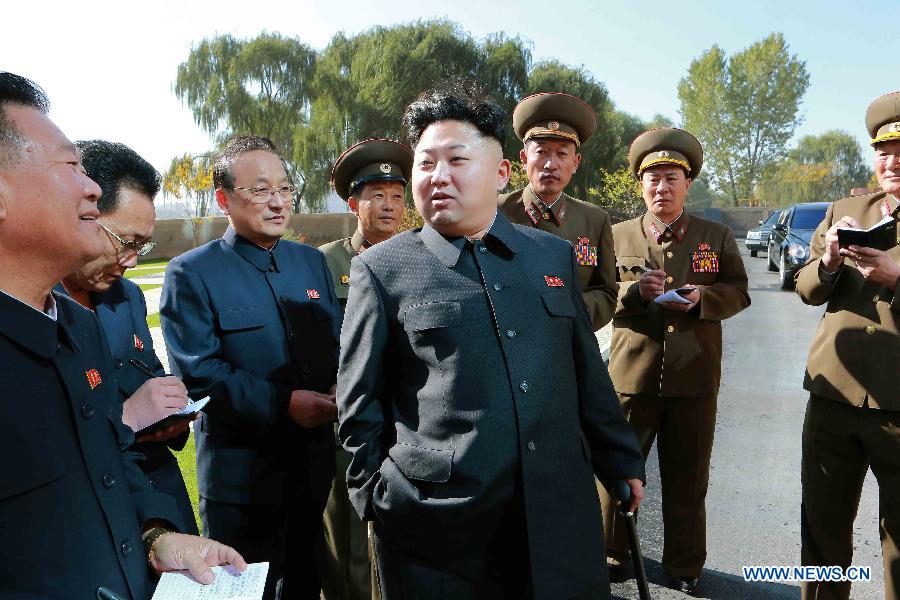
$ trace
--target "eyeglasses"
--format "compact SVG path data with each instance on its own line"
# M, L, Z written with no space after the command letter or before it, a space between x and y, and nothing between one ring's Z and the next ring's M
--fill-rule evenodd
M256 203L263 204L268 203L273 195L277 195L286 202L291 199L296 191L296 187L292 185L286 185L273 188L262 186L244 187L246 186L236 186L230 189L237 190L243 190L248 192L250 197L250 202L256 204Z
M143 242L125 240L118 235L98 220L97 223L104 231L115 239L121 246L120 253L134 252L138 256L144 256L150 253L155 248L157 244L151 241Z

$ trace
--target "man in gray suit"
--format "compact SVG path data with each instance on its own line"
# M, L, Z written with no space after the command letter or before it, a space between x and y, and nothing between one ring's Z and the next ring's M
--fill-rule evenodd
M352 260L350 292L342 331L338 397L341 441L353 456L347 475L352 503L364 520L373 520L381 591L385 600L404 598L608 598L601 514L593 481L628 480L635 508L642 497L643 460L637 442L626 423L602 361L578 285L576 260L570 243L539 230L513 225L496 210L496 195L507 183L511 163L502 156L505 116L498 104L459 82L422 95L406 109L404 120L415 154L411 184L414 199L426 225L376 245Z

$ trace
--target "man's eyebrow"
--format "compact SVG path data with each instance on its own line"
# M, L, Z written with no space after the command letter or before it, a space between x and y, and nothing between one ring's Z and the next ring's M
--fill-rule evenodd
M451 151L461 149L467 149L470 147L466 144L462 143L459 143L448 146L444 148L447 151ZM429 154L432 153L437 149L433 148L418 148L417 152Z

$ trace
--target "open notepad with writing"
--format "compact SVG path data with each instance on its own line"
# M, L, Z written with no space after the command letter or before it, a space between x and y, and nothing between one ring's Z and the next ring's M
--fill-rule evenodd
M269 562L251 563L243 573L239 573L231 567L213 567L212 570L216 577L212 584L204 585L200 583L185 571L179 572L163 573L151 600L261 600L263 596Z

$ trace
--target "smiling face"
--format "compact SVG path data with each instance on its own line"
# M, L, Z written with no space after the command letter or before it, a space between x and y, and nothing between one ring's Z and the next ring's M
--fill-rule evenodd
M121 243L111 234L103 230L101 236L104 241L104 249L100 256L63 280L67 289L75 288L91 292L102 292L107 290L114 282L122 277L127 269L133 267L137 264L138 257L136 251L123 249ZM115 210L102 214L99 219L102 224L124 240L144 243L150 241L153 233L155 217L155 210L152 199L143 193L126 187L121 187L118 193L118 202Z
M348 203L351 209L358 217L358 227L366 239L371 243L378 243L392 237L399 228L405 211L404 198L404 186L400 181L368 182L353 196L348 199Z
M524 165L532 190L543 200L553 201L566 187L579 166L581 157L574 142L551 138L530 139L520 152L520 159Z
M900 140L878 143L875 149L875 172L877 180L883 191L891 194L900 199Z
M8 104L4 109L6 117L13 122L26 142L20 157L8 166L0 168L0 252L10 261L15 260L33 272L35 277L45 278L52 284L100 255L103 245L99 226L95 221L98 215L96 204L100 196L100 187L86 175L75 147L66 137L42 112L29 107Z
M423 131L416 146L412 177L412 191L416 207L424 220L440 233L451 236L474 235L488 228L497 211L497 192L504 188L509 178L510 162L502 157L502 148L496 139L484 136L475 126L462 121L446 120L433 123Z
M688 191L692 182L681 167L666 164L649 167L643 172L640 181L643 197L649 212L665 223L670 223L682 213Z
M216 192L216 200L223 212L228 215L231 225L238 234L263 248L270 248L278 241L287 228L291 207L291 199L277 194L269 194L264 200L258 202L247 189L230 189L218 188ZM273 153L263 150L253 150L237 155L231 166L235 188L254 188L263 187L271 189L291 185L290 181L280 158Z

